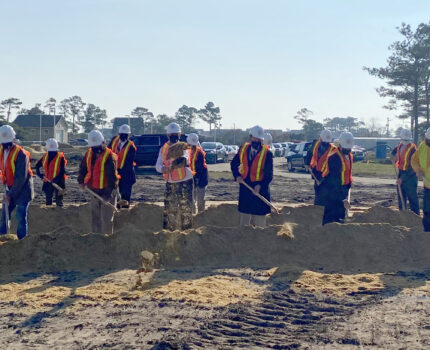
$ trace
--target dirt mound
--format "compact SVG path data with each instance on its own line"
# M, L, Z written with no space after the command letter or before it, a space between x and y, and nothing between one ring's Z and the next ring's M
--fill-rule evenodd
M362 223L388 223L393 226L418 227L422 225L420 217L414 213L410 211L402 211L394 210L390 208L379 206L375 206L362 213L358 213L353 216L353 222Z
M170 232L161 230L162 207L149 204L140 204L130 210L123 210L117 215L114 236L89 234L90 216L88 205L70 206L64 209L56 208L32 207L30 211L30 235L22 241L12 241L0 245L1 262L0 273L46 271L139 268L140 252L145 249L159 253L162 265L166 267L205 266L233 267L250 266L278 266L293 264L308 269L322 269L326 271L389 271L430 266L430 236L425 234L412 223L412 227L405 225L412 220L402 219L398 212L388 209L372 209L357 218L362 223L332 224L320 227L321 209L310 206L283 208L281 214L270 218L268 228L262 229L235 226L238 220L235 205L220 205L197 216L195 228L184 232ZM382 213L382 219L389 216L400 218L398 224L405 220L404 225L365 222L375 220L378 212Z

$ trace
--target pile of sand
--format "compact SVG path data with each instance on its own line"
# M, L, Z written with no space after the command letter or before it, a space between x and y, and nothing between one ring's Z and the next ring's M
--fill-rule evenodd
M234 205L226 204L211 208L195 217L195 228L184 232L161 231L162 207L149 204L139 204L130 210L123 210L117 216L115 223L115 235L109 236L89 233L90 218L88 205L69 206L65 209L32 207L30 211L30 235L22 241L12 241L0 245L1 262L0 269L1 276L8 273L22 273L38 271L49 272L68 270L115 269L135 269L139 267L139 254L144 249L160 253L161 264L165 267L203 267L281 266L289 263L307 269L344 272L378 272L425 268L430 265L430 236L424 233L418 225L419 219L410 214L383 208L374 208L358 216L349 224L331 224L321 227L321 209L311 206L285 207L280 214L270 218L268 227L264 229L237 227L237 211ZM394 225L382 222L390 216L395 220ZM376 218L379 212L381 219ZM372 223L378 220L383 223Z

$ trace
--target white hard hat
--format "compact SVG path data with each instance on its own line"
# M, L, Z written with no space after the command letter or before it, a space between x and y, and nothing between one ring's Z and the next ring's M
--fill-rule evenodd
M46 141L46 149L48 152L53 151L58 151L58 143L56 139L52 138L51 138Z
M263 143L268 146L271 146L273 141L272 137L270 133L265 133L264 135L264 139Z
M258 125L257 125L253 127L252 127L249 132L249 135L253 137L257 138L261 140L264 140L265 134L264 136L264 131L262 127Z
M354 145L354 139L353 135L349 132L344 132L340 135L339 139L339 143L342 148L347 149L352 149L352 148Z
M190 145L195 146L199 146L199 138L197 134L195 133L190 133L187 137L187 143Z
M104 137L102 134L99 130L92 130L88 135L88 142L90 147L94 147L102 145L104 141Z
M332 140L332 135L331 131L327 129L323 129L320 133L320 137L323 143L324 142L331 142Z
M402 129L400 133L400 139L404 141L408 141L412 140L412 132L408 129Z
M430 140L430 127L429 127L426 132L425 134L425 138L429 140Z
M166 129L167 130L167 134L171 134L180 133L181 131L181 130L180 126L176 123L173 122L169 124L168 125Z
M119 129L119 134L131 134L131 130L129 125L127 124L123 124L125 125L121 125Z
M4 125L0 127L0 142L1 144L8 143L12 142L15 138L16 134L13 128L9 125Z

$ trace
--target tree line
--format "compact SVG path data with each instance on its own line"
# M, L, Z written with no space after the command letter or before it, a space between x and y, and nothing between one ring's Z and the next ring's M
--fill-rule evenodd
M10 123L13 110L17 110L17 114L37 116L41 114L47 114L51 115L59 114L63 115L65 119L70 131L74 134L82 131L87 133L96 128L100 129L106 127L108 123L108 116L106 110L99 107L94 104L84 102L80 96L73 96L63 99L58 104L56 99L52 97L47 100L44 105L38 103L30 109L22 108L22 102L19 98L12 97L5 99L0 102L0 122L5 122ZM140 119L143 125L142 130L135 130L135 134L146 133L164 133L167 125L172 122L177 122L182 128L185 134L195 130L195 124L198 119L208 124L210 130L221 127L221 115L220 108L216 106L213 102L207 102L204 107L200 108L191 107L186 105L181 106L175 114L171 116L164 114L155 115L145 107L136 107L129 113L132 117Z
M389 46L391 53L387 60L387 65L384 67L364 67L363 69L373 76L375 76L385 81L386 84L376 89L378 93L381 97L388 98L388 102L385 108L397 111L397 117L401 119L409 119L411 130L414 136L414 143L418 142L419 136L423 134L424 129L430 127L430 23L420 23L414 31L410 25L403 23L397 28L402 37L402 40L396 41Z

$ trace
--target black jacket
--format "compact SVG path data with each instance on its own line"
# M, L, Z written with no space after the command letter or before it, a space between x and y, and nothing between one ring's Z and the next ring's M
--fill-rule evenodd
M321 186L327 200L328 201L332 200L341 201L347 198L349 189L351 188L351 184L346 185L342 185L341 175L342 165L342 161L337 153L335 153L330 157L328 162L329 168L329 174L322 181L320 186Z
M63 157L60 162L60 171L58 175L51 181L63 188L65 188L65 162ZM43 156L36 164L36 172L38 176L42 179L43 179L44 175L41 171L41 167L43 170ZM50 164L53 159L54 159L58 152L54 151L55 152L48 152L48 165ZM48 186L52 186L47 182L44 182L43 187L42 185L42 190L45 191Z
M33 192L33 186L31 176L28 171L28 168L30 160L21 150L18 154L15 165L15 176L13 185L7 192L13 202L18 205L25 205L31 201Z
M239 193L239 204L238 208L239 212L254 215L264 215L269 214L271 210L270 207L263 202L244 186L240 184ZM270 191L269 186L273 178L273 156L272 152L268 152L265 160L262 181L252 182L250 178L250 170L244 181L254 189L256 185L261 185L260 194L270 201ZM238 152L233 159L231 163L231 169L234 179L236 180L238 176L241 176L239 172L240 161L239 156L240 152ZM247 151L248 162L250 167L254 159L250 160L250 153L251 147L249 147Z
M120 181L123 187L125 185L132 186L136 181L136 176L135 174L134 163L136 151L134 147L130 147L125 160L124 165L122 169L118 169L118 173L121 177ZM123 147L126 147L130 140L127 140ZM108 147L111 148L113 139L112 139ZM111 151L115 152L115 150Z
M92 190L106 199L109 199L112 195L113 190L118 186L117 169L116 156L115 159L110 155L106 161L105 170L107 178L107 184L106 188L101 190L90 188ZM87 173L87 169L86 162L84 157L80 165L79 172L77 180L79 184L83 184L85 177ZM98 158L104 150L106 146L103 147L101 152L93 152L91 161L93 166Z
M413 181L417 182L417 176L411 165L411 159L416 150L412 149L408 157L409 167L405 170L398 170L398 178L399 178L404 182ZM397 154L397 148L398 147L394 148L392 152L392 156L396 156Z
M194 176L194 181L195 185L201 188L207 187L208 183L208 170L204 165L204 156L202 152L199 152L196 159L195 165L195 169L196 173Z
M313 156L313 151L315 144L319 139L315 139L312 143L306 156L304 159L305 165L306 165L310 166L311 160ZM321 142L321 143L318 149L318 159L325 153L330 146L330 143L326 142ZM313 168L313 172L315 176L318 180L321 180L322 178L321 172Z

